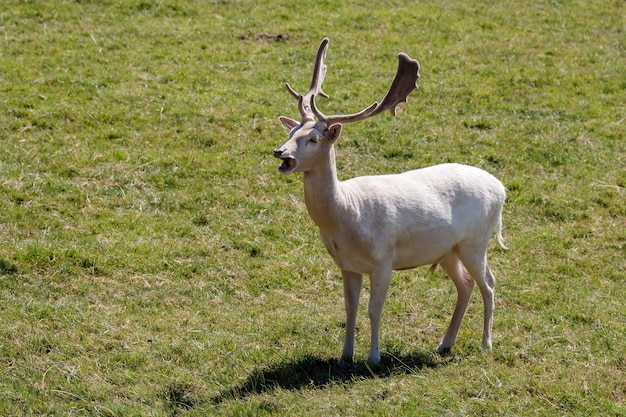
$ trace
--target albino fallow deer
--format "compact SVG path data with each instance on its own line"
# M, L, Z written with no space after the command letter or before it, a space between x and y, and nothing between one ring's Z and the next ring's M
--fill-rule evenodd
M453 346L475 283L479 286L484 305L483 349L490 350L492 346L492 324L495 278L487 264L486 253L490 237L495 231L499 244L504 247L501 232L501 214L505 198L505 188L499 180L481 169L460 164L444 164L393 175L363 176L340 182L337 177L334 143L339 137L343 124L361 121L388 110L395 116L395 109L417 86L419 62L400 52L397 73L384 99L355 114L326 116L315 105L316 96L328 97L321 89L326 72L325 58L329 40L324 38L318 50L310 90L303 96L286 83L287 91L297 99L301 121L280 117L281 124L289 131L289 140L274 151L274 157L281 159L280 174L302 172L306 206L311 217L319 228L324 245L341 269L347 318L342 360L351 361L354 355L355 324L363 274L368 274L371 282L369 309L371 328L370 364L380 364L379 337L380 320L393 270L402 270L424 265L441 266L456 285L457 302L447 331L436 351L444 354Z

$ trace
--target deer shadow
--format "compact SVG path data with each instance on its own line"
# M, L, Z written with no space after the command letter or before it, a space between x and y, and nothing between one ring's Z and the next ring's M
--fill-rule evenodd
M296 391L306 388L322 389L334 385L369 379L388 377L395 374L410 374L425 368L435 368L447 363L437 354L425 351L419 351L404 355L395 355L391 353L382 354L380 366L373 368L365 361L346 362L335 359L323 359L317 356L307 355L294 361L288 361L257 369L251 373L243 384L225 390L211 399L215 405L226 401L242 399L248 396L262 394L277 388Z

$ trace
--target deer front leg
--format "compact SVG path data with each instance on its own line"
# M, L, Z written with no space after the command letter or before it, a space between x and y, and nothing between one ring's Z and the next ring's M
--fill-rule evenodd
M388 265L380 266L370 274L371 286L369 309L368 309L371 326L371 344L369 358L368 360L371 365L378 366L381 360L379 346L379 335L381 318L384 305L391 279L392 273L392 268Z
M353 361L354 351L354 344L356 322L356 318L362 284L362 275L360 274L348 271L342 270L343 283L344 289L344 300L346 311L346 330L342 356L342 360L349 362Z

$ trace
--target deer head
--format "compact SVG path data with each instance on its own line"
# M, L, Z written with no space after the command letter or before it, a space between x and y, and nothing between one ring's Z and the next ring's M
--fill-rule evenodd
M304 95L298 93L286 82L287 91L298 101L298 106L301 117L300 122L283 116L279 118L283 126L290 132L289 139L286 143L274 151L274 157L281 159L283 162L278 171L286 175L295 172L307 172L314 169L319 163L317 157L321 154L328 153L341 132L342 124L358 122L382 113L388 109L395 117L397 104L407 101L407 97L417 86L416 82L419 78L419 63L404 53L398 55L399 62L396 75L386 95L380 103L376 102L358 113L343 115L325 115L316 107L315 100L316 96L329 97L322 90L322 85L326 72L325 59L329 41L326 37L321 43L317 53L311 85L309 91Z

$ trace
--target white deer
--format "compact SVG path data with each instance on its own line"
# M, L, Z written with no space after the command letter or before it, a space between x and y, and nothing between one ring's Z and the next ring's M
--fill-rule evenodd
M381 104L375 103L357 114L325 116L315 105L315 96L329 97L320 89L327 69L324 62L329 41L326 37L319 46L309 93L300 95L286 83L287 90L298 100L301 121L280 117L281 124L290 132L288 141L274 151L274 156L283 161L278 171L283 174L303 172L305 202L310 216L319 228L324 246L341 269L347 318L342 360L353 361L355 325L363 274L369 274L371 285L368 311L371 324L371 343L368 361L373 365L380 365L379 336L380 321L393 270L402 270L424 265L441 266L456 285L457 303L447 331L437 349L439 353L447 353L454 343L475 283L479 286L484 305L483 349L491 351L495 277L487 265L486 252L491 235L496 232L498 242L504 247L501 232L501 214L505 198L505 186L489 173L474 167L456 164L444 164L393 175L363 176L340 182L337 177L334 144L341 132L342 124L360 121L388 110L394 115L397 104L405 102L408 94L415 89L419 74L419 63L400 52L397 74Z

